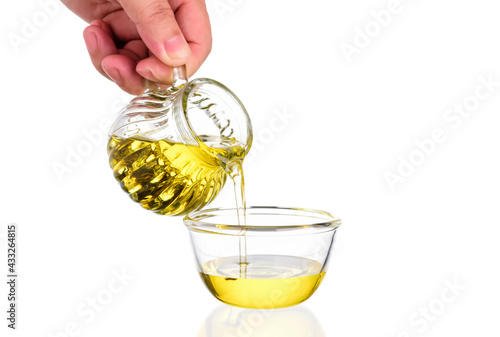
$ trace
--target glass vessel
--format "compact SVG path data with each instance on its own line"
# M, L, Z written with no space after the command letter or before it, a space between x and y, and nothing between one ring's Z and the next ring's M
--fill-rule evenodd
M198 272L211 293L222 302L238 307L258 309L269 309L289 307L303 302L313 294L325 276L336 231L341 223L339 219L326 212L307 209L257 206L246 208L246 224L242 226L238 225L238 215L235 208L220 208L204 210L187 215L183 220L189 230Z
M174 81L172 86L165 90L159 89L147 92L134 98L119 114L109 133L108 151L110 165L116 178L124 191L144 208L162 215L182 215L200 209L212 201L224 185L230 170L231 163L242 160L251 147L252 139L251 122L244 106L234 93L217 81L205 78L196 79L188 82L186 75L186 70L183 66L173 68Z

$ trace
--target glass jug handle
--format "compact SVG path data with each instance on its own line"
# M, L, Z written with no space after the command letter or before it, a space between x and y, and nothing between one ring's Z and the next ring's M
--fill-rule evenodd
M173 78L173 82L172 87L178 88L182 86L188 82L188 80L186 66L184 65L176 67L172 67Z

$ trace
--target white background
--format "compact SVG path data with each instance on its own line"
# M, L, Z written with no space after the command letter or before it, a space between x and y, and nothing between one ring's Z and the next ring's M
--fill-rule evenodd
M229 86L245 103L253 123L255 134L254 159L245 165L248 204L309 207L329 211L343 219L334 256L325 281L311 299L297 307L268 314L254 312L239 322L249 328L237 334L225 322L228 309L213 298L197 277L187 231L179 217L160 217L135 205L118 186L107 163L105 134L97 133L97 141L79 163L58 177L53 165L67 165L67 154L85 145L87 134L112 118L130 98L93 70L81 35L86 24L62 6L17 48L7 38L21 34L24 25L43 10L35 0L4 2L0 15L2 26L1 52L2 84L0 165L1 270L6 275L5 231L8 223L19 224L19 270L18 331L6 330L7 289L3 280L0 288L1 336L270 336L386 336L390 337L498 335L500 310L499 239L499 128L500 86L493 87L489 99L474 99L481 78L500 82L499 8L494 0L400 0L399 10L382 29L371 14L389 8L389 0L289 1L209 0L214 39L213 52L195 77L211 77ZM109 283L124 270L131 278L92 319L77 312L89 298L105 294ZM384 175L398 172L401 160L411 159L419 164L392 190ZM422 158L415 143L431 136L436 128L443 130L446 139ZM478 104L461 123L444 119L446 111L465 102ZM271 130L271 122L277 113L291 115L281 130ZM230 205L232 193L229 184L213 205ZM349 61L340 48L348 44L358 48ZM362 46L359 30L371 29L368 46ZM459 285L454 294L449 288L450 282ZM429 318L422 318L420 310L429 310Z

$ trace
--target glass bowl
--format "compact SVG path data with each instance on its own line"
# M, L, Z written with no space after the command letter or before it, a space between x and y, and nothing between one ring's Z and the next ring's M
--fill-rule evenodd
M246 207L246 224L239 226L237 210L233 208L214 208L191 213L184 218L184 222L188 228L199 274L211 293L218 299L227 304L239 307L258 309L271 309L289 307L303 302L313 294L325 276L336 230L341 223L339 219L326 212L310 209L263 206Z

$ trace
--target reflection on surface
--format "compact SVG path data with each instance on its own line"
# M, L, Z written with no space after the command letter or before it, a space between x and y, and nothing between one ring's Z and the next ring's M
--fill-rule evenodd
M290 308L270 310L261 310L243 309L224 305L216 308L207 317L200 330L198 337L306 337L324 337L326 336L318 320L313 313L302 305Z

